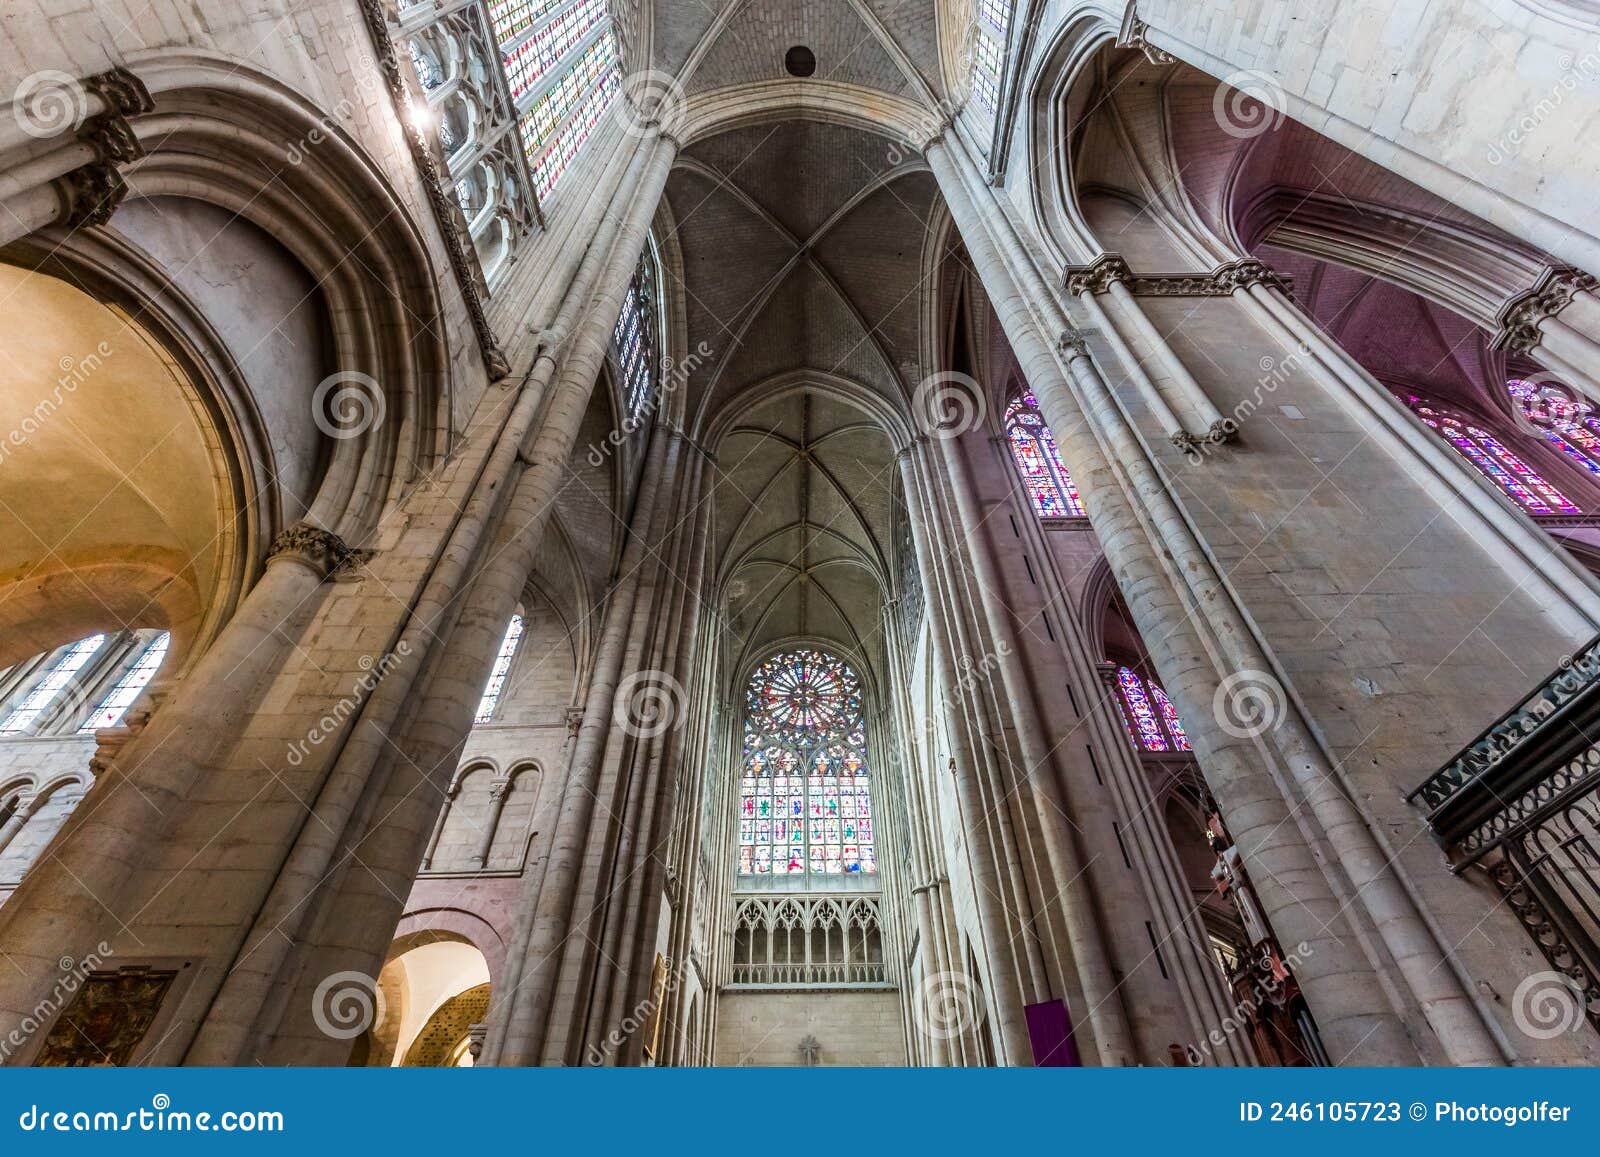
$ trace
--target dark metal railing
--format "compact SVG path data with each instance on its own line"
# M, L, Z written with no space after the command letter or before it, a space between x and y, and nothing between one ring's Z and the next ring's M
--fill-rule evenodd
M1493 882L1551 964L1583 989L1589 1019L1600 1029L1600 642L1597 638L1409 795L1410 802L1426 811L1426 821L1457 873L1480 872Z

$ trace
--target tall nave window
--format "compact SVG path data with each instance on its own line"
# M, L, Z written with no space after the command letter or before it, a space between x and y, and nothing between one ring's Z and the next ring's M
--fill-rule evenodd
M1423 422L1437 432L1482 473L1532 515L1581 514L1581 508L1504 444L1502 440L1464 416L1451 413L1414 394L1406 398L1413 410Z
M473 722L480 724L491 722L523 632L523 619L521 613L512 616L493 664Z
M653 396L660 364L660 315L658 291L659 282L651 242L647 240L637 269L627 289L622 308L613 331L613 351L617 361L619 383L627 419L636 422Z
M600 119L621 85L618 52L607 0L491 0L490 15L518 116L518 127L538 197L543 198L555 186Z
M739 828L739 874L831 874L874 873L877 869L860 681L848 665L820 650L804 648L773 655L758 667L747 686Z
M1075 484L1061 457L1050 429L1039 410L1037 400L1031 391L1020 391L1012 396L1004 415L1006 436L1014 458L1038 515L1046 518L1083 517L1086 513Z

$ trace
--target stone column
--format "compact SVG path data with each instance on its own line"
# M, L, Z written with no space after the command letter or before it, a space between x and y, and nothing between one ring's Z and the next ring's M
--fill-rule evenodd
M492 1063L504 1065L539 1064L578 889L599 786L600 763L611 726L617 688L632 627L641 570L649 565L647 544L657 502L664 492L662 469L666 454L665 439L653 440L640 485L640 495L616 581L610 592L584 713L554 827L548 859L541 874L528 872L510 954L523 962L515 982L495 1008L486 1053Z
M490 795L490 812L481 835L479 846L474 856L475 865L479 870L486 867L508 794L512 789L512 781L508 779L500 779L492 785Z
M338 1046L315 1026L313 987L325 974L377 969L439 808L443 785L425 781L453 772L502 631L527 581L632 272L677 148L669 137L642 139L544 343L537 360L499 432L462 513L391 653L395 661L367 699L316 799L316 820L304 826L189 1055L188 1063L236 1063L240 1057L281 1054L285 1061ZM286 987L278 980L292 953L319 961L297 970L298 984ZM353 869L342 848L358 843L362 863Z
M1076 821L1094 822L1094 815L1071 812L1061 790L1052 747L1044 733L1030 691L1010 613L1001 596L1002 584L985 535L969 468L957 439L942 439L941 444L960 523L965 551L974 568L980 600L1007 700L1006 705L1022 749L1028 784L1035 798L1049 862L1086 1008L1088 1022L1102 1066L1136 1064L1138 1056L1096 911L1086 864L1071 829ZM1013 785L1001 784L1008 795ZM1104 809L1089 807L1090 814Z
M1075 475L1098 536L1170 692L1182 692L1184 703L1209 704L1220 681L1212 652L1198 637L1193 611L1171 595L1171 578L1146 536L1158 525L1178 530L1169 512L1145 527L1138 524L1120 486L1098 463L1139 464L1144 452L1126 433L1107 385L1089 379L1085 350L1069 348L1077 388L1070 387L1044 333L1063 321L1059 309L1019 251L1002 214L992 214L1006 246L1005 255L974 204L953 146L937 140L927 151L928 159L998 316L1060 445L1081 473ZM1285 944L1306 943L1313 951L1301 985L1332 1051L1350 1063L1416 1063L1417 1053L1400 1021L1373 998L1382 986L1341 915L1343 904L1330 890L1311 850L1313 841L1298 831L1282 791L1235 751L1192 711L1200 762L1242 845L1262 864L1262 873L1286 883L1275 895L1273 918ZM1133 491L1144 502L1171 504L1159 478L1140 477ZM1492 1060L1481 1023L1464 1055ZM1083 417L1091 411L1099 430L1123 431L1112 446L1101 447L1101 436ZM1201 558L1184 558L1183 569L1209 564ZM1296 836L1286 839L1276 834L1285 823ZM1248 844L1238 825L1250 827L1253 839ZM1205 606L1227 598L1211 593ZM1094 402L1082 409L1076 393Z
M0 914L0 931L12 959L21 966L0 974L0 1029L7 1030L31 1014L57 977L56 961L65 953L80 957L102 940L116 940L106 929L122 906L131 878L158 855L167 826L195 786L247 723L264 683L279 668L318 605L319 585L351 552L336 535L304 523L280 534L271 547L266 569L225 628L159 712L116 755L54 841L52 855L38 864Z
M20 794L16 799L16 809L0 828L0 854L4 853L7 847L32 817L38 804L38 796L31 792Z
M1025 1066L1032 1064L1031 1048L1022 1015L1025 999L1018 977L1017 949L1013 948L1013 923L1027 920L1024 914L1009 911L1003 899L1007 886L995 851L1000 844L997 825L976 784L977 761L966 740L965 726L955 717L959 679L955 651L936 601L930 597L929 613L933 634L933 650L945 696L949 738L954 749L955 781L961 809L981 939L989 965L992 996L1000 1043L1006 1064ZM898 457L918 561L925 583L934 583L937 572L927 538L932 525L910 451L902 451Z

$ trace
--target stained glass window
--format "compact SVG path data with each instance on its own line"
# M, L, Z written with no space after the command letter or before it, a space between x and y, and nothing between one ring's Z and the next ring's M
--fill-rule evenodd
M1012 452L1037 512L1042 517L1083 517L1085 510L1074 482L1062 460L1052 434L1039 411L1037 401L1030 390L1014 395L1005 412L1005 428Z
M1498 438L1467 420L1447 413L1414 394L1406 399L1422 421L1436 431L1506 493L1532 514L1540 515L1581 513L1581 509L1504 445Z
M1532 425L1567 458L1590 475L1600 477L1600 418L1594 417L1594 407L1588 402L1567 396L1559 387L1512 379L1508 384L1508 390Z
M517 114L517 127L538 196L543 197L551 191L597 125L621 85L618 47L607 0L490 0L489 15L500 50L502 66Z
M772 656L755 671L747 687L739 827L739 874L874 874L877 869L861 689L855 673L836 657L804 647Z
M476 723L489 723L492 719L523 630L523 622L521 614L513 614L494 662L475 717Z
M117 726L129 708L154 677L166 655L170 644L170 633L162 632L145 645L134 664L124 673L107 696L103 699L90 717L79 729L80 734L92 733L99 729Z
M1007 36L1011 11L1011 0L980 0L979 17L974 29L972 71L972 90L974 101L983 114L980 118L988 138L992 138L999 105L999 92L1004 71L1007 48Z
M613 349L619 369L620 385L628 418L637 420L654 393L655 381L660 360L657 285L654 257L647 241L637 270L628 287L613 334Z
M75 643L50 669L44 677L0 725L0 734L18 734L27 730L55 700L104 643L106 636L98 634Z
M1162 688L1153 680L1146 680L1125 665L1115 671L1118 705L1124 724L1135 747L1152 752L1191 751L1187 736L1175 708Z

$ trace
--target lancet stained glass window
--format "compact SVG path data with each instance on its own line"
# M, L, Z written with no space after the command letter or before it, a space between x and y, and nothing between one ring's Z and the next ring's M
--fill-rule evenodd
M999 106L999 94L1006 56L1012 0L979 0L979 18L975 23L973 40L972 87L974 102L984 115L980 118L991 139Z
M739 873L764 875L873 873L877 870L863 708L859 681L848 665L820 650L804 648L773 655L756 670L747 687L739 827Z
M537 192L541 199L553 189L600 119L620 87L620 60L609 8L605 0L491 0L489 11L510 92L518 113L518 128Z
M647 242L637 270L628 287L613 334L613 347L620 373L620 386L628 419L636 421L653 395L660 360L657 285L654 257Z
M1191 751L1187 736L1175 708L1162 688L1153 680L1146 680L1126 666L1119 666L1115 673L1119 709L1131 740L1139 750L1154 752Z
M1422 421L1435 430L1487 477L1533 515L1580 514L1581 509L1504 445L1498 438L1467 420L1446 413L1413 394L1406 399Z
M0 734L18 734L26 731L53 702L104 643L105 635L98 634L84 639L75 644L55 663L44 677L0 725Z
M513 614L496 657L475 718L476 723L489 723L492 719L523 630L523 620L521 614Z
M1508 390L1526 417L1542 436L1577 466L1592 476L1600 477L1600 418L1594 417L1594 407L1588 402L1567 396L1559 387L1515 379L1507 383Z
M145 645L134 664L125 672L87 720L79 729L80 734L92 733L98 729L115 727L146 686L152 681L167 653L170 643L170 633L162 632Z
M1085 512L1075 484L1061 458L1052 434L1039 411L1037 400L1030 390L1014 395L1005 412L1006 433L1013 455L1037 512L1042 517L1083 517Z

